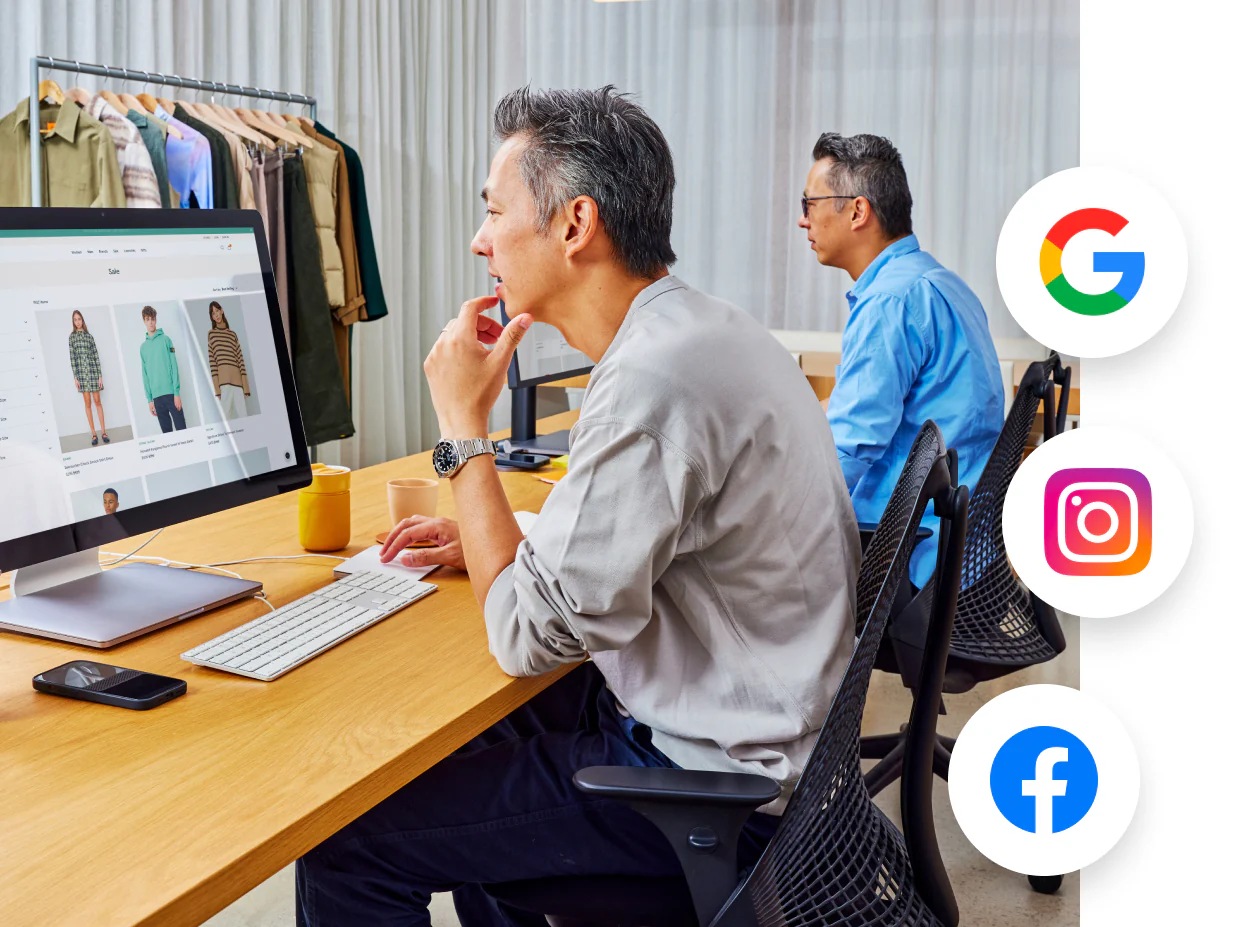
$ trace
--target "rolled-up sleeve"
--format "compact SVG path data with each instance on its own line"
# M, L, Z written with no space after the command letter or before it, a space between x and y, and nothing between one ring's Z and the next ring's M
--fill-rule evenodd
M652 616L652 588L677 553L681 541L690 546L693 516L707 489L703 474L688 454L652 430L623 421L606 419L581 421L573 432L569 473L555 485L528 537L518 547L515 561L494 580L484 607L490 649L505 672L517 676L536 675L584 658L588 653L621 649L644 629Z
M905 400L923 360L924 342L908 315L906 303L899 299L879 294L855 308L844 334L842 354L835 387L829 398L827 413L847 487L851 493L870 467L884 455L901 422Z

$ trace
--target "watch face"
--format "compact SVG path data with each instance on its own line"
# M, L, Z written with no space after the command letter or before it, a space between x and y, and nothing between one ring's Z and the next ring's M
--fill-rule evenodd
M441 441L436 445L433 455L433 461L436 471L440 474L448 474L459 466L459 457L454 447L448 441Z

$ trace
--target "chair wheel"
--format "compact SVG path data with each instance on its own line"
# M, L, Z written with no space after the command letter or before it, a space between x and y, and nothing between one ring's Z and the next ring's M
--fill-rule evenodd
M1062 883L1062 875L1041 876L1029 875L1027 878L1031 887L1035 892L1045 894L1053 894L1058 891Z

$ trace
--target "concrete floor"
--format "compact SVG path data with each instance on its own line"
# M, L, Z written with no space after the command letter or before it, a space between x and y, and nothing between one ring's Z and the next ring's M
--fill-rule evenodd
M946 784L937 779L934 798L938 843L959 903L962 924L968 927L1077 927L1080 921L1079 874L1067 875L1059 892L1051 897L1032 892L1024 876L1004 870L980 855L963 836L951 812ZM1079 686L1078 649L1075 645L1057 660L981 686L967 694L945 697L948 714L939 719L940 733L955 737L965 722L986 701L1011 688L1032 683L1051 683ZM293 927L294 878L289 866L207 922L207 927ZM896 677L876 672L870 690L864 720L864 734L893 732L908 718L911 699ZM434 927L459 927L449 895L438 895L430 909ZM899 822L898 791L894 785L879 795L876 802L894 822ZM1067 641L1078 641L1077 618L1060 616Z
M93 447L91 443L92 435L87 431L77 434L61 436L60 441L62 448L62 453L69 453L89 449ZM134 436L132 426L125 425L108 428L107 433L110 443L106 445L101 441L102 431L97 429L99 440L98 448L108 447L123 442L132 440Z

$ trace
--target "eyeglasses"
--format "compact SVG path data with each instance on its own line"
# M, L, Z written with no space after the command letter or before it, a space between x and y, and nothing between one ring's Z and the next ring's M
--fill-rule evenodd
M845 196L841 195L827 195L829 196L801 197L801 205L804 218L809 218L809 213L810 203L815 201L832 199L837 198L856 198L860 195Z

